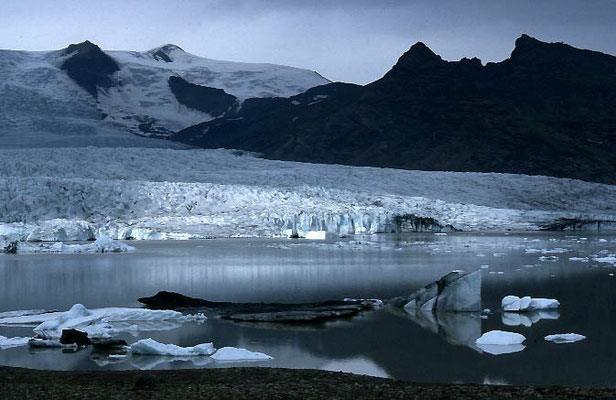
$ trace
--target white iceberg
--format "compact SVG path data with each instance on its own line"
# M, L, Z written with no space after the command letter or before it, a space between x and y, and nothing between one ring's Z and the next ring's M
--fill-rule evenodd
M177 328L185 322L194 321L195 316L185 316L179 312L168 310L152 310L136 308L103 308L90 310L80 304L76 304L69 311L0 318L0 326L27 326L38 325L33 330L40 339L59 339L63 329L76 329L88 333L89 338L108 338L120 332L127 332L135 334L140 331L164 330ZM199 320L204 318L200 315Z
M525 349L525 347L522 343L527 339L522 335L517 333L497 330L493 330L485 333L475 341L478 348L485 352L493 355L497 355L513 353L521 351Z
M213 345L213 343L207 343L201 344L191 347L183 347L172 344L166 344L158 342L150 338L146 339L140 340L130 345L130 348L133 354L146 355L172 356L181 357L204 356L211 356L216 350Z
M420 309L426 312L432 312L449 311L460 312L481 311L481 283L482 279L481 270L466 275L463 271L453 271L437 281L415 291L408 298L404 299L405 303L403 306L406 309Z
M560 302L556 299L542 298L532 298L528 296L520 298L518 296L508 295L503 298L501 302L501 310L511 312L525 311L548 310L556 309L560 306Z
M0 349L16 347L23 346L28 344L28 341L32 338L26 337L18 337L8 338L4 336L0 336Z
M218 362L234 362L257 361L261 361L270 360L274 358L264 353L257 352L253 352L246 349L241 348L229 347L224 347L215 352L211 357L211 358Z
M572 343L586 339L586 336L574 333L568 333L566 334L556 334L548 335L544 337L545 340L560 344L563 343Z
M476 340L476 345L511 345L520 344L526 340L525 336L518 333L498 330L493 330L483 334L483 335Z

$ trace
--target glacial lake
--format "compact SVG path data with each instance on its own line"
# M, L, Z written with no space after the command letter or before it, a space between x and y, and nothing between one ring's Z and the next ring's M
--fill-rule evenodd
M136 298L167 290L215 301L300 303L346 298L389 298L407 294L453 270L483 271L482 306L493 311L482 318L467 316L433 323L415 318L402 310L392 311L386 308L364 312L354 317L321 324L263 324L241 323L211 318L202 323L189 322L176 329L123 336L129 342L149 336L160 342L189 346L212 341L216 347L233 346L263 352L275 357L271 362L220 364L203 357L199 360L179 360L154 356L111 358L88 348L74 352L57 349L31 349L26 346L0 350L0 365L41 369L94 370L209 368L236 366L258 366L326 369L423 382L562 385L616 387L616 268L614 263L595 261L616 254L616 236L574 232L569 233L531 233L500 235L455 233L446 235L424 234L359 236L325 241L281 239L219 239L199 241L157 241L129 242L137 251L126 254L41 254L0 256L0 311L42 308L64 310L79 302L90 308L115 306L140 307ZM501 298L509 294L556 298L562 303L557 313L529 316L505 315L499 311ZM524 351L493 356L473 346L475 337L494 328L526 335ZM571 332L585 335L588 339L572 344L557 344L544 341L545 335ZM31 336L32 328L0 327L0 336Z

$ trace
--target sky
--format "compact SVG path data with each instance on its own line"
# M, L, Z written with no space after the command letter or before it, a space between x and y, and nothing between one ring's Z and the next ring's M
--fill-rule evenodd
M479 57L483 62L503 60L509 56L516 38L525 33L545 41L559 41L616 55L616 0L328 0L38 0L3 0L0 15L0 48L9 49L40 50L59 49L87 39L108 50L147 50L169 42L178 45L188 52L211 59L251 62L270 62L315 70L332 80L364 84L380 78L413 43L421 41L446 60L457 60L463 57Z

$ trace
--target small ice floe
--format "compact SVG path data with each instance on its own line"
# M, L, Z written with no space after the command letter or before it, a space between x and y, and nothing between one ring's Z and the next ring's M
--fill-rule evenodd
M493 253L493 256L496 257L503 257L507 254L503 253Z
M447 236L447 233L442 232L438 232L433 235L437 236Z
M528 254L533 254L540 253L544 255L556 254L560 254L565 253L570 251L571 250L565 248L541 249L528 248L524 251Z
M23 346L28 344L28 341L32 338L26 337L18 337L8 338L4 336L0 336L0 349L10 348L15 347Z
M207 343L201 344L191 347L183 347L172 344L166 344L158 342L150 338L146 339L140 340L130 345L130 349L133 354L144 355L173 356L185 357L200 356L211 356L216 350L213 345L213 343Z
M571 257L570 256L569 261L578 262L586 263L589 262L589 258L587 257Z
M529 296L520 297L512 295L508 295L503 298L501 302L501 309L504 311L510 311L514 312L523 311L530 311L552 309L557 309L560 305L559 301L555 299L541 298L532 298Z
M607 242L607 240L602 238L601 237L598 241L598 242L603 243Z
M541 256L537 259L539 259L539 261L548 262L555 262L559 260L559 257L557 256Z
M480 268L483 269L489 269L490 266L488 265L481 265Z
M544 338L546 341L550 341L559 344L572 343L586 339L586 336L574 333L568 333L566 334L554 334L545 336Z
M246 349L241 348L229 347L223 347L214 353L211 358L218 362L236 362L257 361L261 361L270 360L274 358L264 353L257 352L253 352Z
M305 239L312 240L321 240L334 239L338 237L339 236L331 232L325 231L307 231L305 235Z
M94 242L86 244L68 244L61 242L57 242L52 244L46 243L39 243L35 244L27 243L22 244L19 249L19 253L62 253L66 254L93 253L123 253L135 251L135 248L116 240L114 240L107 236L104 235L97 238Z
M492 330L484 334L476 340L476 345L482 350L490 354L496 355L513 353L521 351L525 349L525 347L522 343L527 339L522 335L517 333L497 330Z

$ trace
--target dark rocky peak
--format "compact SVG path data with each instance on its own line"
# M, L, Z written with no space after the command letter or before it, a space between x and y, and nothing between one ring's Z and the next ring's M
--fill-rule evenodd
M421 42L417 42L406 52L400 57L393 69L405 69L409 70L431 66L443 62L442 58L436 54L423 43Z
M61 66L62 70L66 71L69 77L95 97L97 97L99 87L108 88L112 86L111 74L119 70L118 64L109 56L96 45L88 41L80 43L69 45L62 54L71 56L65 60Z
M173 62L172 54L176 52L180 52L184 53L184 50L180 47L176 45L172 44L167 44L151 50L150 52L153 58L158 61Z

